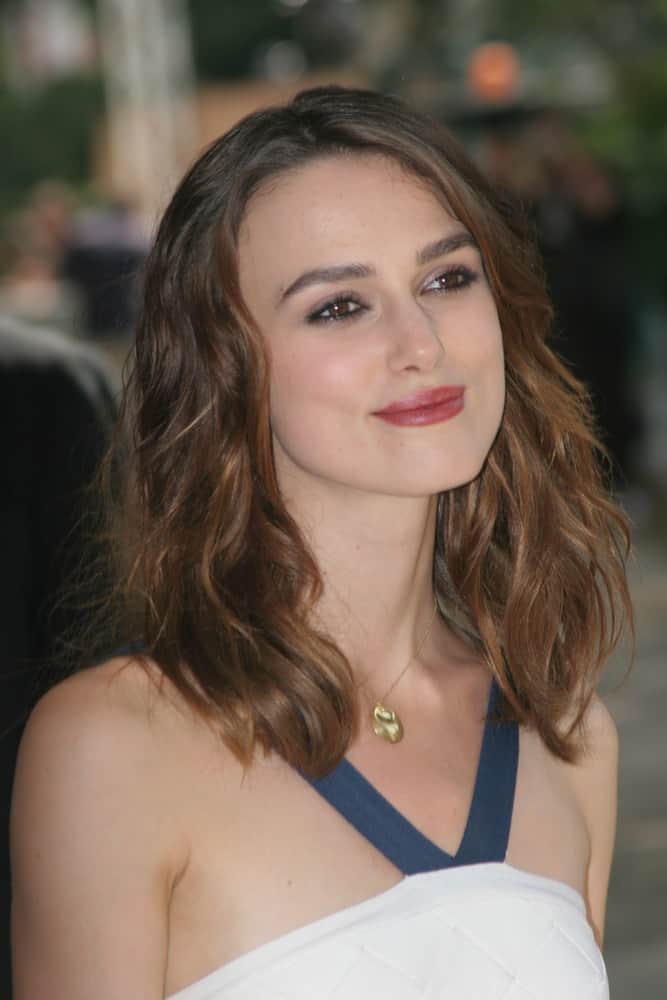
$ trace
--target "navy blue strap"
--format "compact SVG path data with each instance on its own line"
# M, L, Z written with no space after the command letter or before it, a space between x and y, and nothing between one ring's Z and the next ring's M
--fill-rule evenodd
M404 874L414 874L418 872L437 870L452 865L452 858L418 830L375 789L347 759L343 759L332 773L312 783L314 788L360 833L379 851L383 854Z
M519 728L517 723L497 722L493 717L500 704L500 690L493 678L490 694L487 720L485 726L476 782L464 836L455 859L456 864L462 865L505 860L508 845L514 802L519 753Z
M456 856L449 855L418 830L345 759L326 777L311 782L314 788L366 838L402 872L407 875L450 867L492 861L503 861L506 854L511 821L518 763L518 726L514 723L500 723L493 721L492 716L498 704L499 692L496 683L492 681L479 761L471 805L465 831Z

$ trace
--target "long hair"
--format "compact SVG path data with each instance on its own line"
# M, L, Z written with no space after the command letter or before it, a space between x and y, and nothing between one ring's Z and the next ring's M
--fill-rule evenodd
M237 238L250 197L273 178L322 157L374 155L387 157L424 182L476 239L500 317L506 361L506 406L499 434L477 479L439 496L433 581L441 616L485 656L503 692L505 715L537 729L552 752L566 760L575 759L576 733L603 664L631 612L623 565L629 537L624 518L606 496L585 391L546 344L552 317L538 261L517 210L495 194L448 131L392 98L366 91L329 87L302 92L290 104L253 113L206 149L181 182L161 220L146 267L144 295L124 409L127 447L120 527L127 544L122 586L129 602L141 609L137 637L150 657L200 715L217 726L223 739L243 763L249 763L257 747L273 750L308 774L324 774L344 754L357 725L356 690L350 665L330 638L313 627L311 611L323 588L318 568L301 531L284 506L274 471L268 399L268 358L239 289Z

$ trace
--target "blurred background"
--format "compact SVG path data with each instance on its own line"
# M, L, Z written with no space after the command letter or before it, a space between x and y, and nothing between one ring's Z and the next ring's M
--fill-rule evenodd
M590 388L604 439L614 459L614 485L634 524L636 553L631 570L638 615L637 667L621 688L627 648L613 662L604 687L622 742L619 831L610 895L606 955L614 1000L656 1000L667 991L667 674L664 668L667 622L667 0L152 0L6 0L0 3L0 336L0 549L4 556L0 592L0 787L4 830L16 746L25 714L45 683L43 671L63 631L76 625L77 609L62 609L54 595L82 550L80 491L96 469L114 418L121 366L130 344L141 264L157 217L181 172L203 146L255 107L284 100L303 87L330 82L368 86L398 94L449 123L492 179L519 199L532 219L556 309L557 349ZM9 996L6 948L7 876L2 864L0 993Z

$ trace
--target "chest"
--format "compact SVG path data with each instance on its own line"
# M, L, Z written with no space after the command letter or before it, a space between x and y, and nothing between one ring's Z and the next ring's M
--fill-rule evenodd
M381 893L401 881L403 869L391 860L327 798L281 761L269 760L252 768L230 801L211 774L193 776L190 790L192 841L191 863L171 896L168 989L173 991L246 952L285 933ZM522 733L506 858L514 866L562 880L582 890L587 859L585 830L566 781L531 734ZM381 762L387 758L367 755L363 763L370 788L419 834L439 849L454 855L464 836L481 759L483 727L471 732L468 753L417 766L407 755L393 757L392 769ZM389 841L396 836L396 817L381 810L373 834L382 821Z

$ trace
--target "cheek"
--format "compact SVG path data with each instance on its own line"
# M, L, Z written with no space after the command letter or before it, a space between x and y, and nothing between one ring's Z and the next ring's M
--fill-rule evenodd
M274 360L271 367L270 394L270 420L274 443L274 454L279 481L283 489L297 468L329 476L333 464L338 469L345 449L345 441L351 437L345 421L345 411L354 395L350 390L348 374L343 365L332 362L325 365L322 357L311 352L291 352Z
M485 374L483 380L490 404L497 422L499 425L504 407L506 386L505 381L505 369L502 333L498 324L495 334L485 346L483 359L480 363L483 367Z
M365 418L372 407L374 378L377 374L377 367L359 343L338 342L333 338L322 342L308 337L295 340L295 346L288 351L274 349L271 366L270 416L277 472L283 488L298 469L326 478L349 482L363 480L365 428ZM359 447L350 447L356 441Z
M502 332L495 307L489 303L468 318L468 321L450 330L449 349L450 361L455 362L459 360L473 381L504 379L504 357ZM449 344L445 339L445 355Z
M494 306L488 306L467 330L463 330L458 352L469 380L475 402L474 410L475 422L480 421L479 427L486 433L497 430L504 410L505 394L505 371L503 339L499 320Z
M487 346L485 354L486 364L489 373L489 377L501 388L503 395L505 390L505 372L504 351L502 333L498 324L495 336L491 339Z
M338 417L347 413L354 415L362 409L363 388L367 381L366 367L362 358L357 356L359 352L344 351L334 345L301 343L288 350L273 350L271 358L271 412L274 429L287 428L295 422L312 421L324 418L329 409L335 410Z

